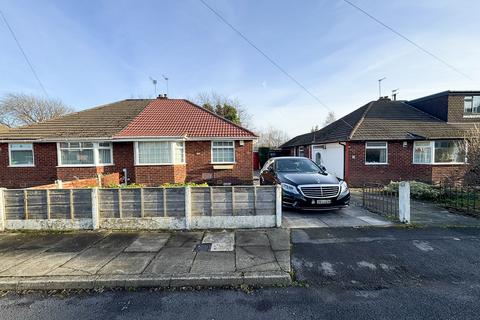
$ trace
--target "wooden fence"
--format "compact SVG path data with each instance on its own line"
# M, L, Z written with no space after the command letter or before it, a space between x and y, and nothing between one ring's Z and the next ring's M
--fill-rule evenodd
M37 190L30 189L0 190L0 230L7 229L56 229L60 230L77 229L181 229L214 228L248 228L281 226L281 191L280 187L264 186L235 186L233 187L196 187L111 189L69 189Z

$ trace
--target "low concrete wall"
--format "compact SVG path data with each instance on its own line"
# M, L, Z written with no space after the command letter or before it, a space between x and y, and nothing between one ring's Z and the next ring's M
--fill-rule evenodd
M230 228L260 228L281 226L281 186L235 186L233 187L203 187L112 189L66 189L44 190L22 189L10 190L0 189L0 230L69 230L92 229L172 229L176 230L187 229Z

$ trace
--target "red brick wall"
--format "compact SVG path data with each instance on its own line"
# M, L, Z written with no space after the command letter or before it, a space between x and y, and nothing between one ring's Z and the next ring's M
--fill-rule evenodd
M0 143L0 187L11 188L20 188L53 183L56 179L56 169L57 163L56 159L57 155L56 147L56 143L38 143L34 144L34 155L35 167L9 167L9 163L8 144L4 143Z
M200 183L205 182L216 185L225 183L253 185L253 165L252 161L253 153L253 141L244 141L244 145L240 146L240 141L235 141L235 159L236 163L233 165L233 169L221 170L214 170L211 161L211 141L188 141L186 145L187 177L187 181Z
M135 182L141 184L152 187L158 186L164 183L181 183L185 182L186 174L186 165L182 164L183 165L168 165L146 166L137 166L134 168L135 174Z
M388 165L365 165L365 142L349 142L349 175L346 179L352 187L360 187L366 183L375 183L386 184L391 181L412 180L430 183L438 183L445 180L446 178L458 180L464 167L460 165L439 165L413 164L413 141L408 141L406 147L403 147L403 141L390 141L388 144Z

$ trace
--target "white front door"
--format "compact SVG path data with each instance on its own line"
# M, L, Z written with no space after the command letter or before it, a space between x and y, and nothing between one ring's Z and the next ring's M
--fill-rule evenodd
M324 165L323 163L322 152L320 151L325 150L318 147L313 147L312 150L312 160L317 164L320 166Z
M332 143L330 144L320 145L312 147L312 160L318 164L324 166L328 172L335 175L340 178L343 178L344 168L344 153L343 146L337 143Z

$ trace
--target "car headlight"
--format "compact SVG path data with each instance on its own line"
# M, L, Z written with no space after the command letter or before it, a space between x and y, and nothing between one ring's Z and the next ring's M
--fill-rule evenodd
M341 181L340 184L340 193L339 197L341 197L345 196L349 193L349 189L347 183L345 181Z
M294 186L289 184L283 183L281 185L283 190L290 193L297 194L299 193L297 188Z

